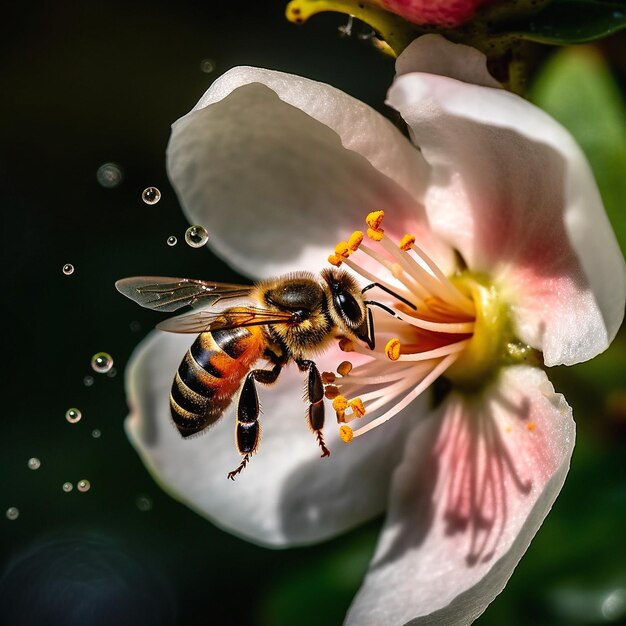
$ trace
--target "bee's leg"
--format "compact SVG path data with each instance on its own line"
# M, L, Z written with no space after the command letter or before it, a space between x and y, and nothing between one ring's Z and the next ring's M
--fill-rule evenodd
M308 371L308 376L306 398L309 403L307 411L307 420L310 427L315 434L319 445L322 451L322 457L330 456L330 452L325 444L322 431L324 424L325 415L324 404L324 388L319 370L314 362L310 360L298 360L297 365L301 371Z
M247 375L240 394L237 407L236 441L238 450L243 457L239 466L234 470L228 473L228 478L234 480L235 476L245 468L250 459L250 455L256 451L260 436L260 426L258 420L260 410L255 381L264 384L271 384L275 382L282 369L283 363L276 363L271 370L256 369L251 371Z

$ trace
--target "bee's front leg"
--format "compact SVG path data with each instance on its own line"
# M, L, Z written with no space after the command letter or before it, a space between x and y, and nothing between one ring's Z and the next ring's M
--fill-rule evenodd
M322 451L322 457L330 456L330 452L325 444L322 431L325 419L324 398L324 388L319 370L314 362L310 360L297 360L297 365L301 371L308 371L306 398L309 402L309 406L307 410L307 420L311 429L315 434L319 445Z

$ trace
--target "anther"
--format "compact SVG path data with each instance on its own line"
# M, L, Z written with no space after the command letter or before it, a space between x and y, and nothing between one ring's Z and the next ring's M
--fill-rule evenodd
M353 431L349 426L344 424L344 425L340 426L339 432L340 436L341 439L346 443L348 443L352 441L353 437Z
M415 242L416 238L410 234L405 234L402 238L400 242L399 246L401 250L406 251L410 250Z
M324 393L325 397L330 400L333 400L339 396L339 388L333 385L327 385L325 388Z
M322 381L324 385L331 384L335 382L336 378L336 376L334 372L322 372L321 375Z
M350 352L354 351L354 342L346 338L343 338L339 340L339 349L345 352Z
M366 414L366 410L362 401L360 398L355 398L348 403L353 412L354 416L358 418L362 418Z
M397 361L400 357L401 345L399 338L393 338L387 342L384 350L385 354L389 360L393 361Z
M364 237L363 232L359 231L354 231L348 240L347 244L351 251L354 252L358 249L362 242Z
M352 251L349 247L348 242L342 241L337 244L335 248L335 255L342 258L347 258Z
M337 368L337 373L343 377L347 376L351 371L353 367L352 363L348 361L342 361Z
M343 395L339 395L334 398L332 404L332 408L338 413L346 412L344 411L349 407L347 399Z
M340 266L342 262L342 258L336 254L332 254L328 256L328 262L333 265L337 267L339 267Z
M368 214L365 221L368 226L367 234L372 240L377 241L381 241L384 236L384 230L380 226L384 217L384 211L376 211Z

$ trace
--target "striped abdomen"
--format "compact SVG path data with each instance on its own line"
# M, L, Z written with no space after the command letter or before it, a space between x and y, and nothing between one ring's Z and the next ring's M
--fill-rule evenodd
M173 382L170 397L171 415L181 435L187 437L213 424L229 405L243 378L262 354L266 343L263 331L260 327L250 326L200 333L184 357Z

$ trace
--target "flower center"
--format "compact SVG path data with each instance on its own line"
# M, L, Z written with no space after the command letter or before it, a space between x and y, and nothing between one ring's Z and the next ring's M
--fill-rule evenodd
M368 356L367 361L353 368L349 361L342 363L335 373L325 372L326 397L333 400L342 439L347 442L391 419L428 388L436 379L445 374L455 388L464 393L475 393L489 383L512 354L526 354L513 337L507 305L500 298L497 288L487 277L476 275L466 270L448 278L431 258L415 244L415 236L405 235L399 243L394 243L381 227L384 212L369 213L366 220L370 242L363 244L364 234L357 230L347 241L339 243L329 260L334 266L344 264L380 289L384 301L381 308L369 304L374 316L376 347L372 351L351 340L342 339L339 346L342 350ZM347 423L378 413L374 419L354 430Z

